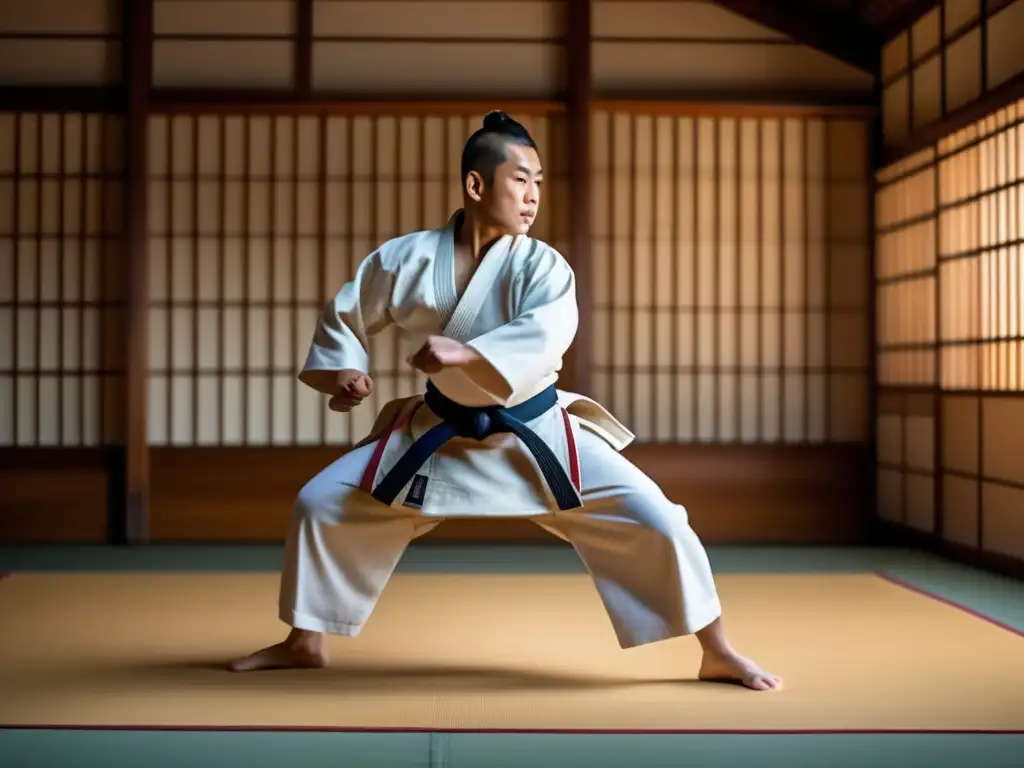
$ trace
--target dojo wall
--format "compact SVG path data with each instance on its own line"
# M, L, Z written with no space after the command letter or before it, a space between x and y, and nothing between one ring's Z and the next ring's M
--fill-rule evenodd
M1024 100L1013 99L996 108L978 86L960 107L981 113L978 118L961 120L945 129L938 140L910 141L916 149L878 172L876 202L878 406L878 516L884 522L961 557L1019 571L1024 557L1024 481L1018 451L1024 419L1024 327L1022 323L1024 284ZM989 42L985 59L990 87L1020 87L1024 63L1019 44L1006 43L1024 26L1024 3L1005 4L975 35ZM966 19L964 2L944 7L948 30L953 8ZM947 77L961 77L963 68L946 65Z
M121 230L121 120L117 116L91 113L0 113L0 299L0 447L39 448L25 465L0 467L4 534L33 539L58 530L60 538L95 540L106 536L108 507L105 448L122 441L123 303L124 298Z
M422 382L403 365L407 351L392 333L377 338L372 353L377 392L368 407L341 417L295 382L317 312L376 243L403 231L443 223L459 199L456 165L465 139L491 106L507 108L530 127L542 147L548 182L536 233L582 265L588 368L566 382L599 397L639 433L628 455L687 508L708 541L855 541L867 503L871 311L867 117L812 105L822 99L864 102L872 90L871 76L707 2L597 2L593 3L590 252L571 253L564 12L562 2L314 1L304 21L296 4L279 0L154 0L151 113L146 119L147 406L151 540L279 540L297 488L365 430L380 400L418 390ZM121 3L94 0L66 7L54 0L0 15L0 83L38 90L46 110L8 110L0 116L0 391L0 454L13 459L0 469L0 539L102 541L108 536L126 432L125 118L121 90ZM547 536L527 523L468 523L441 527L434 538L509 540ZM93 97L107 106L73 112L60 102ZM754 108L729 104L753 98L770 102ZM812 106L772 108L771 98ZM714 94L720 106L689 103Z
M870 243L868 205L868 131L866 123L840 119L693 117L598 112L593 121L592 339L595 395L629 423L640 441L647 443L801 445L861 442L867 439Z

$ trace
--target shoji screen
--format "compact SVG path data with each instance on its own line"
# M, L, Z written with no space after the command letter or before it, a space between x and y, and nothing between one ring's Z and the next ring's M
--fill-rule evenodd
M121 119L100 114L0 113L0 445L37 446L87 446L119 441L122 414L118 406L123 358L120 315L123 300L121 250Z
M879 174L880 190L876 199L877 255L876 277L878 282L877 306L878 350L878 381L884 385L931 385L935 378L935 236L935 170L932 164L934 154L930 149Z
M640 441L669 442L817 443L866 440L870 341L867 129L864 123L834 119L712 118L602 112L595 115L593 125L593 355L597 396L636 430Z
M876 199L876 332L878 384L882 387L902 388L900 396L880 397L877 427L878 487L878 513L883 519L907 524L924 531L932 530L935 523L935 441L937 426L934 415L934 399L923 395L937 384L937 346L936 175L933 150L928 149L878 173L879 190Z
M344 116L157 116L150 123L150 434L152 445L293 445L342 444L362 438L385 400L421 390L422 382L403 362L411 351L392 330L375 337L371 351L372 374L376 387L366 406L344 416L327 411L325 398L298 383L295 376L305 357L321 307L354 273L360 261L386 239L419 229L443 226L462 201L457 168L465 140L481 123L483 115L444 117L383 114ZM567 241L563 125L557 117L517 115L539 143L547 172L546 196L535 230L537 236L564 250Z
M1024 115L1024 101L1020 101L939 142L940 254L942 289L942 388L954 392L943 399L944 534L948 539L999 554L1024 558L1024 466L1020 459L1020 437L1024 432L1024 321Z
M942 536L948 541L1002 555L1024 558L1024 474L1019 457L1019 437L1024 431L1024 320L1024 192L1024 101L1006 107L940 141L936 146L879 173L878 214L878 355L882 393L878 434L880 513L883 518Z

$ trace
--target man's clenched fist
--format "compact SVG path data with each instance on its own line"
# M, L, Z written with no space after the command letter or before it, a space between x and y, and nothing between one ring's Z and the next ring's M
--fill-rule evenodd
M373 388L373 381L367 374L354 370L343 370L338 373L335 393L330 399L328 405L331 410L339 412L348 412L354 407L360 404L365 397L369 396Z
M408 361L412 367L428 375L438 372L443 368L465 365L480 359L479 354L471 348L450 338L442 336L430 336L423 345Z

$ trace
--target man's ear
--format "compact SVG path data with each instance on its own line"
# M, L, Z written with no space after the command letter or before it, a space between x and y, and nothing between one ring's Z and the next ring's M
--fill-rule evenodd
M482 198L484 190L484 181L481 175L476 171L470 171L467 175L465 181L465 193L467 197L475 202L480 202Z

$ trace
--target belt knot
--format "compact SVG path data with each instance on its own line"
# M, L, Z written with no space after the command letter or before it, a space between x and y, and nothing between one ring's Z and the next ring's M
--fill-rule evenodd
M503 427L502 423L497 409L486 408L478 410L475 409L465 414L460 414L460 418L453 419L459 436L478 440L483 440Z

